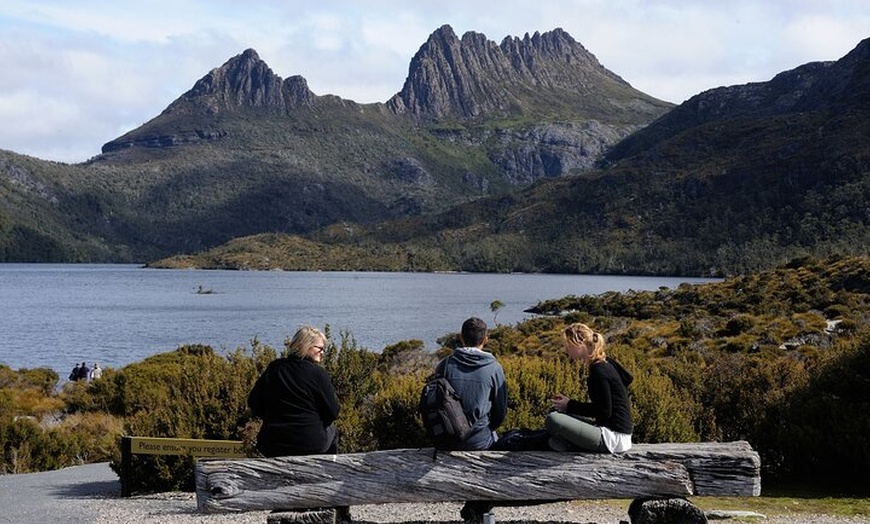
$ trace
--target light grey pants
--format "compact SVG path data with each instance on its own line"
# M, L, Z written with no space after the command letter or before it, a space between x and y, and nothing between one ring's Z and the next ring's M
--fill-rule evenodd
M609 453L602 437L601 429L586 419L554 411L547 415L545 426L549 433L570 443L581 450L602 453Z

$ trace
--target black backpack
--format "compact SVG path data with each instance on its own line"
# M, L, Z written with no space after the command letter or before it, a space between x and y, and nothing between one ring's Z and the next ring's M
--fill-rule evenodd
M490 448L491 450L508 451L551 451L553 450L549 445L550 434L546 428L538 429L520 428L510 430L500 437Z
M450 383L443 375L443 371L446 367L446 359L436 367L436 371L429 379L422 390L418 409L420 413L429 438L437 449L451 449L456 447L468 437L472 429L463 410L460 398Z

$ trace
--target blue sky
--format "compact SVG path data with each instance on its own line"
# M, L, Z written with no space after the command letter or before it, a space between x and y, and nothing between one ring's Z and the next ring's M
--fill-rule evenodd
M675 104L714 87L770 80L775 74L812 61L839 59L870 34L870 0L488 0L393 1L381 0L136 0L2 0L0 16L0 149L63 162L80 162L100 153L101 145L152 119L208 72L248 48L253 48L278 76L302 75L316 95L332 94L363 103L385 101L402 88L411 58L432 32L446 23L460 36L467 31L482 33L494 41L562 28L596 56L603 65L643 92Z

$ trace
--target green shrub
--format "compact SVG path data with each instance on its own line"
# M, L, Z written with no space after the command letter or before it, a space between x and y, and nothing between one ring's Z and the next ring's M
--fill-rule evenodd
M425 447L430 445L417 412L421 389L425 379L423 374L414 375L403 375L393 377L375 394L370 411L363 420L364 431L370 434L375 444L372 449L395 449L412 447Z
M676 388L670 378L653 369L635 371L635 379L630 389L632 405L632 417L635 423L632 441L637 442L653 443L664 442L689 442L698 440L699 436L695 429L695 420L700 408L692 399Z
M376 372L379 362L379 355L373 352L359 347L354 339L347 332L342 332L338 346L331 342L324 352L323 364L330 376L340 402L340 412L336 425L340 435L340 452L366 451L376 449L377 442L365 423L366 418L372 411L374 397L380 387L379 378L380 374Z
M19 418L15 419L9 418L3 426L2 442L3 446L3 473L21 473L48 469L52 469L45 458L39 456L39 450L45 446L45 438L44 433L36 421L29 418Z
M827 319L842 319L850 317L851 313L851 308L843 304L836 303L838 304L833 304L824 309L824 314Z
M65 405L65 409L68 413L89 412L98 412L107 413L117 416L123 416L125 412L122 395L120 393L119 388L122 381L117 375L117 371L108 367L103 369L102 378L90 382L80 381L68 382L64 384L61 395Z
M510 355L500 358L505 371L508 390L508 415L503 426L503 430L514 428L542 428L547 414L551 405L549 399L558 392L580 400L585 399L584 392L585 375L578 363L571 361L562 354L557 358L545 359Z
M274 349L259 344L255 339L250 350L239 348L225 356L219 356L210 347L199 345L183 346L174 352L159 354L128 366L111 375L106 375L100 380L115 384L93 389L103 403L115 407L125 420L125 434L136 436L231 440L240 440L251 418L247 405L248 393L259 374L276 355ZM128 487L133 492L189 488L193 485L193 461L186 457L164 456L136 456ZM110 466L120 474L122 465L115 459ZM116 398L107 396L114 392Z
M754 317L750 315L741 314L743 315L736 315L728 320L724 330L723 335L728 336L736 336L749 331L754 327Z
M20 369L18 372L20 384L38 389L44 396L52 396L59 379L59 375L54 370L47 368L35 368L33 369Z
M75 418L61 417L64 405L62 397L54 393L58 377L54 371L42 368L14 371L5 366L0 366L0 472L17 473L55 469L88 462L110 459L114 445L107 445L113 434L108 425L101 425ZM107 415L97 415L98 419L106 419Z
M721 354L713 357L704 372L703 388L699 400L711 410L723 440L747 440L758 443L763 437L766 417L796 389L804 385L808 375L803 361L784 354L777 358L752 355L730 354Z
M867 444L867 437L870 433L870 339L870 329L865 328L856 338L845 343L837 350L827 355L825 360L805 383L801 384L775 404L769 406L764 431L755 441L760 451L774 467L770 473L778 477L813 478L817 480L863 481L870 466L870 448Z

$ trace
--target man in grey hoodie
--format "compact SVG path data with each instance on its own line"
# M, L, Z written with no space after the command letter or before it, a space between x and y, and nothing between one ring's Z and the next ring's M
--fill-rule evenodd
M483 350L488 340L486 323L482 319L471 317L463 323L460 335L461 347L455 349L452 355L438 364L442 372L460 397L463 410L473 429L469 436L454 449L463 450L484 450L490 448L498 439L496 431L504 421L507 413L507 387L503 368L493 355ZM487 501L468 501L461 510L460 514L465 522L480 523L484 513L489 513L495 504Z
M486 323L481 319L472 317L463 322L460 338L462 346L454 350L453 354L440 364L444 376L450 383L460 397L464 413L473 429L467 438L455 448L463 450L484 450L490 448L497 439L496 431L505 419L507 412L507 388L503 368L493 355L483 350L488 340Z

